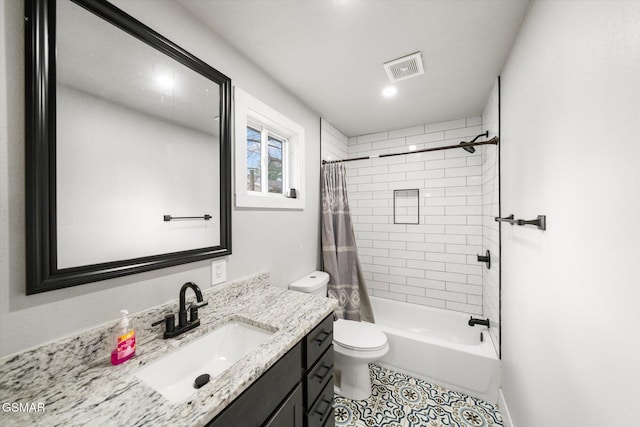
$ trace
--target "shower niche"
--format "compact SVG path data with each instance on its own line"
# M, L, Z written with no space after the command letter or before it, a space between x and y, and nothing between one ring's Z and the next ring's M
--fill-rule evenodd
M419 200L419 189L400 189L394 190L393 197L393 208L394 224L419 224L420 211Z

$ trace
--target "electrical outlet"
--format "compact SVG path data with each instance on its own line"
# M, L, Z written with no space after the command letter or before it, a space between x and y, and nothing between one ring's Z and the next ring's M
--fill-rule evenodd
M221 259L217 260L211 262L212 280L210 284L215 285L226 281L226 259Z

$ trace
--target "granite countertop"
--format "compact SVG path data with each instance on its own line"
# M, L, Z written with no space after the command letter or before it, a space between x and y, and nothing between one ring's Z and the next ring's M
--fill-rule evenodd
M30 409L25 412L14 412L6 405L0 412L0 424L14 426L62 426L109 425L118 426L169 425L202 426L212 419L247 388L334 309L335 301L329 299L269 286L269 274L263 273L203 291L204 298L210 304L200 310L201 326L176 338L166 340L162 339L163 325L151 329L150 324L170 313L177 313L177 301L130 316L135 329L138 343L135 357L122 365L112 366L109 359L111 333L117 319L110 324L0 360L0 405L20 403ZM192 341L232 319L238 319L276 332L263 344L200 389L185 403L174 404L138 379L135 374L141 367L162 357L177 348Z

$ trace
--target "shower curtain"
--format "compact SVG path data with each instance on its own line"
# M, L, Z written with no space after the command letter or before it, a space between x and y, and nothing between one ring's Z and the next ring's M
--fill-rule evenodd
M340 163L330 163L322 166L322 248L324 269L330 276L328 295L338 300L338 306L335 311L337 317L349 320L362 320L373 322L374 320L364 278L358 261L356 242L350 215L347 195L345 166Z

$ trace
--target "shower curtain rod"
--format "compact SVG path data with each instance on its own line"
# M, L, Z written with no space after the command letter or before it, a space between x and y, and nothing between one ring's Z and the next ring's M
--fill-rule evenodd
M459 144L455 145L427 148L413 151L397 153L393 153L374 155L363 157L352 158L341 160L330 160L332 161L322 160L322 165L326 164L346 162L378 158L391 157L395 156L419 153L452 149L457 148L461 148L485 145L497 145L499 141L499 137L495 136L489 140L478 142L462 142ZM481 136L485 136L485 133L477 136L474 140Z

